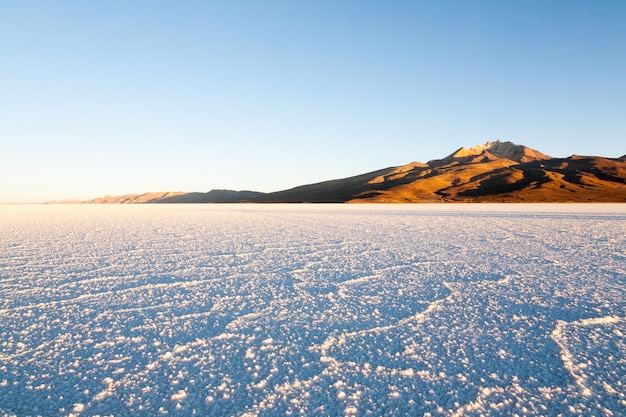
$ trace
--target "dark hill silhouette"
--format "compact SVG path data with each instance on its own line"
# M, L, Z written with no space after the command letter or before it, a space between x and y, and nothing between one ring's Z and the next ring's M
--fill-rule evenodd
M252 191L239 191L216 189L206 193L194 192L181 195L165 197L154 203L218 203L237 202L257 196L263 195L264 193Z

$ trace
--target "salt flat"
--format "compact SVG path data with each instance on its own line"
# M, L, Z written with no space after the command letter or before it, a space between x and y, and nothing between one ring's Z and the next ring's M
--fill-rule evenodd
M0 205L0 415L217 415L221 416L346 415L586 415L615 416L626 414L626 205L178 205L84 206Z

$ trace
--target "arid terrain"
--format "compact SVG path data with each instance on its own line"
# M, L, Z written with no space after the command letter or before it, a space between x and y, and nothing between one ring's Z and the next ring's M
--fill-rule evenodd
M494 141L469 148L461 148L444 158L429 161L425 163L414 162L401 166L387 168L351 177L295 187L291 189L269 193L245 191L213 190L207 193L196 193L168 192L98 198L87 203L204 203L245 202L268 203L405 203L444 202L626 202L626 159L575 155L565 158L554 158L531 148L509 142Z

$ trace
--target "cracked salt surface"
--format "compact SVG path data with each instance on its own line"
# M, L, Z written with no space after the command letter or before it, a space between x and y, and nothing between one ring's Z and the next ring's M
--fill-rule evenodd
M0 416L186 415L278 416L289 415L443 415L447 416L518 415L626 415L626 205L416 205L388 206L312 205L146 205L142 206L0 206Z

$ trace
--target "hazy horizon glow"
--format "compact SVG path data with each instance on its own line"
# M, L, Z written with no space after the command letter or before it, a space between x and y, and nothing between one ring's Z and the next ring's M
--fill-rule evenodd
M369 1L328 2L254 1L173 3L161 1L88 3L72 1L45 2L0 0L0 132L0 202L23 202L89 198L152 191L206 191L217 188L268 192L393 166L443 157L459 148L498 139L523 144L558 158L576 154L618 157L625 154L626 111L626 3L619 1L438 2L399 1L392 4Z

